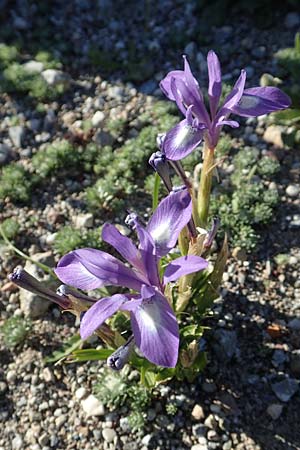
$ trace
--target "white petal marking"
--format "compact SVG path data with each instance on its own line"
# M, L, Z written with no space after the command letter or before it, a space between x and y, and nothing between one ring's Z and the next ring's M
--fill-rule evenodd
M238 106L243 109L251 109L257 106L260 102L259 98L255 96L251 96L247 95L244 94L241 98L239 102L238 101Z

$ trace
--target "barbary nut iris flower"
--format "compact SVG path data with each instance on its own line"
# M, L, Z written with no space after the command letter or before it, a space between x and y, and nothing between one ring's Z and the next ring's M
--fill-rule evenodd
M184 55L184 70L170 71L160 83L160 87L168 99L175 102L185 118L168 132L163 140L162 149L168 160L180 160L192 152L205 137L208 148L212 149L216 147L222 127L228 125L234 128L239 126L238 122L229 118L233 114L244 117L254 117L266 114L271 112L288 108L291 103L290 98L277 87L255 87L245 89L246 71L242 69L239 77L231 91L226 97L222 105L219 105L222 91L221 71L219 59L212 49L208 54L207 59L209 82L208 91L209 111L204 103L204 97L197 81L193 75L186 57Z
M77 288L88 290L99 288L105 285L115 285L125 287L134 292L123 294L117 294L103 298L94 303L82 317L80 330L81 336L84 340L91 335L110 317L119 310L130 312L131 324L135 343L145 357L153 363L165 367L173 367L177 364L179 343L179 332L177 320L172 308L164 294L164 290L167 283L175 281L182 276L205 269L208 264L206 260L198 256L189 255L175 259L168 264L161 279L158 270L158 262L164 256L175 246L180 232L183 228L190 221L192 212L192 202L187 189L170 193L158 206L146 227L142 226L135 214L130 214L128 221L136 231L139 241L139 247L135 245L131 239L121 234L116 227L110 224L105 224L102 233L103 240L113 246L123 258L132 267L128 267L119 259L105 252L90 248L86 248L73 251L62 257L55 271L59 279L65 283Z

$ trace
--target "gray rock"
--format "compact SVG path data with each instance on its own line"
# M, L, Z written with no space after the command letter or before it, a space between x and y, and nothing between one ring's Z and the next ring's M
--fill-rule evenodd
M296 376L300 376L300 349L295 349L297 350L292 351L291 355L290 368L292 373Z
M296 27L300 25L300 17L299 13L295 12L291 12L286 15L284 22L285 27L290 29Z
M23 64L23 68L28 72L35 73L41 73L44 69L44 64L41 62L33 60L31 60Z
M191 447L191 450L208 450L208 448L207 444L203 443L198 443L200 444L196 444Z
M8 162L11 151L11 149L8 145L4 144L0 144L0 165L2 165Z
M70 85L70 76L67 74L59 70L55 69L47 69L41 72L41 74L43 78L49 86L55 86L61 84L65 85L66 87Z
M236 331L231 331L222 329L218 329L214 334L214 340L213 347L216 354L220 361L227 362L231 360L236 353L237 345L237 335Z
M11 369L12 370L8 370L6 375L6 379L8 383L14 383L17 377L16 371Z
M38 439L39 444L43 447L47 445L49 442L49 437L47 433L42 433L40 437Z
M272 359L272 363L274 367L278 367L282 364L284 363L288 360L288 356L283 350L277 349L273 352Z
M197 424L192 426L192 432L193 436L198 437L206 436L207 431L208 429L205 425L201 424Z
M273 420L277 420L280 416L282 412L283 408L283 405L274 403L274 404L269 405L267 409L267 413Z
M17 126L13 126L9 127L9 131L8 132L10 138L14 146L18 148L22 147L22 146L24 139L25 133L25 129L24 127L20 125L15 125Z
M115 140L115 139L109 132L102 130L98 132L97 132L94 138L94 139L97 144L101 146L105 146L107 145L109 146L113 144Z
M286 194L290 197L297 197L299 195L300 191L300 186L295 184L290 184L292 185L288 185L288 187L286 189Z
M55 419L55 424L58 429L60 429L67 420L67 415L63 414L59 416Z
M292 329L294 331L300 331L300 320L299 318L295 318L293 319L288 322L288 328Z
M296 379L288 378L276 383L273 383L271 386L273 391L279 400L283 401L284 402L288 402L297 391L298 391L299 387L299 383Z
M20 289L20 308L26 317L33 319L41 318L47 311L51 303L51 302L31 292L24 290L26 289ZM26 261L24 268L26 271L39 280L41 280L40 271L38 271L37 266L33 264L29 261ZM45 282L47 281L47 277L45 281L45 279L42 280Z
M109 443L112 442L113 442L117 435L115 430L111 428L104 428L102 431L102 435L105 441Z
M91 228L93 225L93 214L91 213L87 213L85 214L80 214L75 217L75 227L78 228Z
M21 436L22 435L16 434L12 441L12 449L15 450L20 450L24 448L23 445L23 440Z
M82 399L86 396L87 392L86 388L82 387L81 387L77 389L75 393L75 396L77 400L81 400Z
M4 394L6 392L7 388L7 384L5 382L1 381L0 384L0 395Z
M86 399L81 401L81 404L83 409L86 414L87 417L96 416L100 416L104 415L105 412L103 404L93 395L91 393Z
M125 432L129 432L131 430L131 426L130 425L127 417L121 417L119 422L121 430Z

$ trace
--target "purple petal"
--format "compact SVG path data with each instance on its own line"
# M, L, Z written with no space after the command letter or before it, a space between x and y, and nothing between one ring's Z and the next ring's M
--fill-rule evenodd
M163 150L168 160L180 160L188 155L199 145L202 140L203 136L203 131L195 128L189 124L187 119L184 119L167 133L163 145Z
M204 103L203 96L200 90L197 82L193 76L190 69L189 64L185 58L185 76L183 79L182 77L172 78L170 84L173 96L180 111L185 115L187 107L193 106L193 110L199 121L204 123L208 128L210 119Z
M165 270L164 277L164 285L169 282L175 281L182 276L192 273L200 271L208 267L208 262L204 259L198 256L190 255L180 257L176 259L169 263Z
M135 228L139 238L140 246L139 246L144 266L144 272L145 276L150 284L160 287L160 283L158 271L157 257L156 252L156 247L153 239L150 233L142 226L136 220Z
M214 118L220 98L222 90L221 73L220 63L218 58L214 51L210 50L207 56L207 61L209 80L209 84L208 91L209 99L211 114L212 118Z
M231 112L233 107L239 102L243 94L246 80L246 74L245 70L242 70L241 73L232 90L225 99L224 103L218 114L218 117L225 116L228 112L230 113Z
M221 120L217 121L216 127L222 127L223 125L227 125L233 128L237 128L239 127L239 123L237 121L231 120Z
M173 311L165 297L156 291L154 296L143 301L140 307L131 313L131 322L136 344L147 359L153 363L165 367L175 367L178 358L179 338L179 330L177 321Z
M114 285L127 287L139 291L144 280L137 275L133 270L125 266L121 261L105 252L89 248L86 248L73 251L62 257L58 263L55 273L62 282L84 290L92 290L107 285Z
M150 220L148 224L147 229L154 241L156 246L157 254L160 257L166 255L176 244L180 232L189 221L191 219L192 209L192 203L190 195L186 189L185 190L169 194L165 199L161 201Z
M106 242L113 246L123 257L127 261L139 270L143 270L143 264L141 258L140 252L134 244L131 239L121 234L118 229L114 226L110 224L106 223L103 227L102 232L102 239Z
M103 298L95 303L84 315L81 321L80 328L80 334L82 339L86 339L90 336L111 316L126 302L128 301L126 296L118 294L116 294L111 297L107 297Z
M284 92L279 89L275 87L257 87L244 90L244 92L241 98L237 104L232 108L232 112L241 116L248 117L254 117L269 113L271 112L288 108L291 104L291 100Z
M168 73L164 79L160 82L160 87L162 91L166 96L169 100L175 101L175 98L173 92L171 88L171 82L172 78L175 79L184 79L185 78L184 71L180 70L176 70Z

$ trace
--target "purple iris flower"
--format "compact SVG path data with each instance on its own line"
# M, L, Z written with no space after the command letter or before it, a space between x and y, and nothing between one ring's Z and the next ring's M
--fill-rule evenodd
M190 220L192 212L192 202L189 192L186 189L169 194L158 206L146 227L141 225L136 215L130 215L129 221L137 233L140 244L137 248L131 239L121 234L116 227L110 224L105 224L102 233L103 240L113 246L118 252L132 267L128 267L120 260L105 252L90 248L86 248L73 251L61 258L55 271L59 279L65 283L84 290L90 290L106 285L116 285L125 287L136 292L125 294L117 294L101 299L91 306L82 318L80 332L83 339L87 338L96 330L111 316L119 310L130 312L131 322L135 343L147 359L155 364L166 367L175 367L178 358L179 338L178 324L173 310L164 294L164 288L166 283L175 281L182 276L205 269L208 264L206 260L200 257L192 255L177 258L168 264L161 280L158 270L158 263L161 257L165 256L176 244L179 233Z
M208 92L209 104L209 113L205 105L204 98L197 81L192 74L188 61L184 55L184 70L170 71L165 78L161 81L160 86L167 98L175 102L185 118L167 133L163 142L163 150L168 160L180 160L189 154L197 147L204 137L208 145L212 149L216 147L223 124L235 128L239 126L238 122L229 119L230 114L235 114L244 117L254 117L290 107L291 99L277 87L258 87L245 89L246 73L243 69L233 88L224 101L223 105L219 107L222 88L220 61L212 49L208 54L207 59L209 82Z

